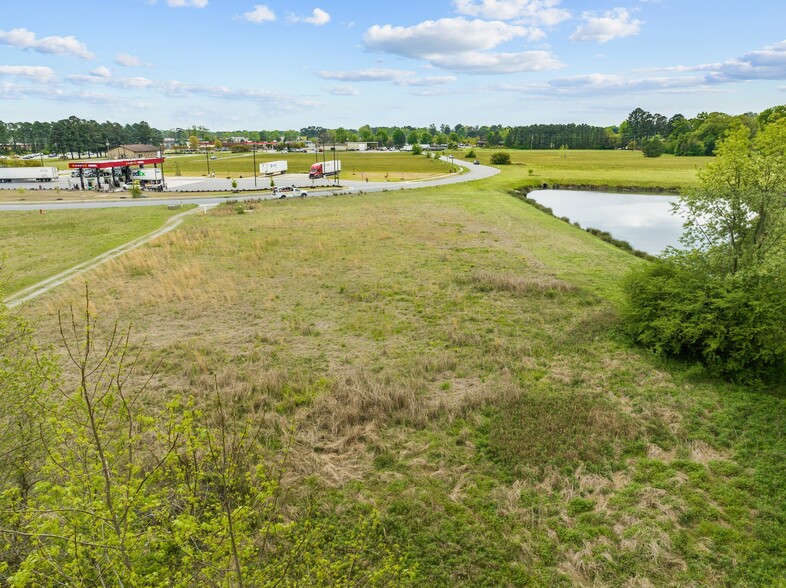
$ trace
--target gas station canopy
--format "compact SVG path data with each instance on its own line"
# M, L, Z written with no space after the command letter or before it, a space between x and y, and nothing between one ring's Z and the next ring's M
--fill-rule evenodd
M163 164L165 158L147 158L131 159L109 160L74 162L69 162L69 168L76 169L99 169L125 167L140 165L148 165Z

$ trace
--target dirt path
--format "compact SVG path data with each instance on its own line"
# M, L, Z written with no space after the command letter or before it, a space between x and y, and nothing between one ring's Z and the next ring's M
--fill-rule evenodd
M92 259L76 265L58 274L22 290L6 298L4 302L8 308L16 307L64 283L73 278L125 253L175 229L183 220L185 216L199 212L204 211L204 207L197 207L169 218L161 228L131 241L104 253Z

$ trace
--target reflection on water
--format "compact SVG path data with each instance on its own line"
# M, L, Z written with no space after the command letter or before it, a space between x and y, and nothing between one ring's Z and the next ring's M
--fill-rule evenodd
M660 196L633 194L617 194L597 192L562 190L539 190L528 193L528 197L547 207L551 208L557 217L565 217L580 224L582 228L595 228L608 232L615 238L629 242L635 248L654 255L660 254L667 246L679 246L679 238L682 234L682 218L671 214L671 203L679 199L675 196Z

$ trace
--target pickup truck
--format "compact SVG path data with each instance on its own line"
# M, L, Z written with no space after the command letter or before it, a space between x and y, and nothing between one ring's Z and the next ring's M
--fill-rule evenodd
M280 198L284 198L288 195L303 197L308 196L307 191L293 185L289 186L273 187L273 195Z

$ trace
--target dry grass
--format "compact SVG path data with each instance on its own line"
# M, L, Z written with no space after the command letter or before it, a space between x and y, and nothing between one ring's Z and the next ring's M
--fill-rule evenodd
M469 279L482 291L501 291L523 296L530 295L538 295L553 296L564 293L578 291L577 287L557 278L550 276L516 275L508 273L498 273L486 270L476 270L471 273Z

